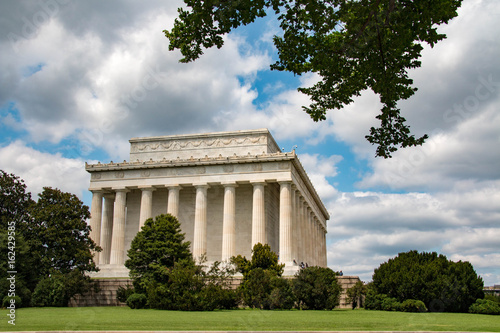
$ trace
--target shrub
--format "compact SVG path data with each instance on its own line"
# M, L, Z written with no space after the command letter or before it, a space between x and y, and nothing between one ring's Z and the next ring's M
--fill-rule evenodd
M401 305L401 306L400 310L404 312L427 312L427 308L423 302L419 300L407 299Z
M492 301L498 303L500 303L500 295L496 296L498 295L489 294L485 294L485 295L484 299Z
M500 305L497 303L493 301L486 299L478 299L475 303L470 306L469 311L471 313L481 314L500 315Z
M382 310L382 304L383 300L388 296L384 294L380 294L376 293L373 289L368 288L367 294L365 300L365 309L372 310Z
M33 306L40 307L44 307L48 306L55 307L63 307L68 306L69 298L66 294L65 288L64 277L61 275L52 275L52 276L42 279L37 285L32 295L32 302Z
M125 288L120 286L117 290L117 297L116 297L119 302L126 303L129 296L132 296L130 295L134 294L134 288L131 286L129 285Z
M147 296L144 294L133 293L127 298L126 302L128 306L132 309L142 309L146 307L147 301Z
M96 288L88 276L84 276L77 268L73 271L66 274L62 274L59 272L54 272L49 276L41 280L37 285L32 295L32 305L38 307L44 307L48 306L53 307L66 307L73 296L87 292L93 287Z
M294 293L297 298L298 306L303 309L326 310L330 310L339 304L339 300L341 291L341 287L338 283L335 272L328 268L320 267L311 267L300 270L297 274L293 284L293 289Z
M268 308L268 297L273 289L272 285L272 281L274 274L267 270L265 270L259 267L251 270L246 275L244 279L238 288L242 295L243 300L244 304L248 306L253 308L257 308L261 309Z
M385 311L401 311L401 303L395 298L389 297L387 297L383 299L381 305L381 309Z
M289 280L282 278L275 278L273 282L274 287L268 297L268 301L269 309L284 309L289 310L293 308L296 302L296 298L293 292L292 284Z
M18 308L22 307L22 301L21 297L17 296L10 297L12 296L5 296L2 301L2 307L5 308L9 307L12 303L11 299L12 300L14 300L15 307Z

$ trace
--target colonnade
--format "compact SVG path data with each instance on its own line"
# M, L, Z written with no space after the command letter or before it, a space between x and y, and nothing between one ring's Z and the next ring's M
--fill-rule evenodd
M306 199L291 181L281 181L279 185L279 260L287 266L297 265L302 262L310 265L326 266L326 232L324 225L316 215ZM131 190L124 187L101 190L92 190L91 225L91 238L104 249L94 260L99 265L124 265L124 254L127 193ZM236 250L236 190L239 185L235 182L218 184L224 188L223 195L222 245L221 261L228 260L233 256L237 255ZM193 257L198 258L207 253L207 190L210 186L205 183L200 184L191 184L196 188L195 205L194 230L192 248ZM266 210L265 186L269 184L264 181L251 182L253 187L252 200L252 212L251 245L268 243L266 231ZM141 194L139 221L139 231L147 219L152 217L154 192L157 187L139 187ZM182 186L168 186L167 213L177 217L179 213L179 194Z

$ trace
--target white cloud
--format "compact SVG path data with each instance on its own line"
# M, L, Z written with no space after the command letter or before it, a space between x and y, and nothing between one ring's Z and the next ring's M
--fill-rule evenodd
M57 188L65 192L70 192L82 198L83 193L87 191L90 176L85 170L85 164L83 160L65 158L58 153L55 154L43 153L32 148L26 146L24 142L16 141L7 146L0 148L0 168L8 173L12 173L24 180L29 192L35 197L42 192L43 187L48 187Z
M324 202L326 202L334 198L338 195L337 189L329 183L328 178L337 176L337 169L336 165L342 160L342 157L337 155L333 155L329 157L324 157L317 154L300 154L299 158L316 190Z
M392 159L378 159L373 162L373 170L358 184L362 188L384 187L399 190L404 189L429 190L436 190L453 189L457 182L465 180L483 181L487 179L500 179L500 170L497 166L500 162L500 155L494 153L497 149L500 138L498 131L500 127L500 116L494 107L489 107L477 116L463 121L456 127L447 132L433 135L429 141L422 147L411 148L398 151Z
M80 195L89 185L82 158L109 158L103 161L128 159L130 137L269 127L277 140L299 145L300 159L332 216L328 224L328 257L330 267L370 280L374 268L399 252L414 249L425 251L443 251L452 260L470 260L489 284L498 283L500 276L497 240L500 217L500 157L498 153L500 120L500 69L498 58L499 35L496 29L500 6L497 0L464 0L459 16L438 29L449 38L423 51L422 67L410 72L419 91L410 99L400 103L401 112L417 135L428 133L431 137L423 147L399 150L391 160L373 159L375 148L364 139L371 126L378 126L379 98L370 92L365 92L346 108L329 112L326 121L314 123L301 107L311 102L283 79L263 86L263 94L276 94L254 105L259 93L255 83L271 62L270 36L276 32L276 22L266 21L265 31L250 42L243 33L227 36L224 48L207 50L195 63L179 64L180 52L168 52L168 42L161 30L171 27L181 1L125 1L119 6L101 1L63 2L50 14L38 3L21 1L1 2L0 21L0 107L13 104L19 115L2 110L2 125L9 130L8 143L16 136L12 132L29 132L23 139L0 147L0 168L24 178L34 195L44 186L51 186ZM367 162L368 168L358 184L357 192L339 192L334 182L348 175L343 166L354 167L353 159ZM29 147L31 142L63 142L69 138L77 143L77 159L66 158L58 153L41 152ZM31 36L23 36L27 21L44 12L51 18L37 25ZM339 157L324 141L344 142L355 156ZM314 74L300 77L301 86L311 86L319 79ZM11 31L21 36L16 44L6 37Z

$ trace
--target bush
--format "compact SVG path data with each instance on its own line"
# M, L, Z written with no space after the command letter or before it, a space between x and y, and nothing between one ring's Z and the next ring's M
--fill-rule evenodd
M22 307L22 301L21 297L17 296L12 297L10 296L6 296L3 298L2 305L3 308L7 308L7 307L11 306L12 302L11 300L14 300L15 308L19 308Z
M374 291L373 289L369 288L368 289L367 294L365 300L365 309L372 310L382 310L382 304L383 300L388 296L384 294L379 294Z
M389 297L387 297L383 299L381 305L381 310L388 311L401 311L401 306L402 304L395 298Z
M142 309L146 307L147 301L147 296L144 294L133 293L127 298L126 302L128 306L132 309Z
M289 280L282 278L275 278L273 283L274 287L268 297L268 301L269 309L282 309L289 310L293 308L296 302L296 298L293 292L292 284Z
M244 279L238 288L241 293L244 304L250 307L262 309L269 308L268 298L273 288L272 281L275 276L272 272L263 269L259 267L251 270L246 275Z
M38 307L44 307L48 306L53 307L63 307L67 306L70 298L67 296L65 285L64 276L60 275L54 275L49 277L42 279L37 285L32 295L32 302L33 306Z
M128 298L135 292L133 287L129 285L125 288L120 286L117 290L117 299L119 302L126 303Z
M485 295L484 299L492 301L498 303L500 303L500 295L497 296L492 294L485 294Z
M475 303L470 306L469 311L470 313L481 314L500 315L500 305L497 303L493 301L486 299L478 299Z
M422 301L418 300L409 299L404 301L401 305L401 306L400 310L404 312L427 312L427 309L425 305Z
M90 290L94 285L88 276L84 276L77 268L73 271L66 274L62 274L58 272L54 272L49 276L41 280L37 285L32 295L32 305L38 307L66 307L72 297L78 294L82 294Z
M301 270L297 273L293 285L293 290L298 302L298 307L302 309L326 310L330 310L339 304L339 300L341 291L341 287L338 283L335 272L328 268L318 267L310 267Z

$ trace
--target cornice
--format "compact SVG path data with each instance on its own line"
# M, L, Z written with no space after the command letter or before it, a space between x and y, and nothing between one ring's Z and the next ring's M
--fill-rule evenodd
M118 163L111 162L106 164L91 164L85 163L85 168L88 173L104 171L133 170L148 168L160 168L192 166L220 165L225 164L255 163L294 160L296 156L294 152L288 153L278 153L254 155L247 154L249 155L240 156L236 155L224 157L220 155L217 157L210 157L206 156L202 158L177 159L171 160L164 159L157 161L152 160L148 161L133 161L129 162L125 161Z

